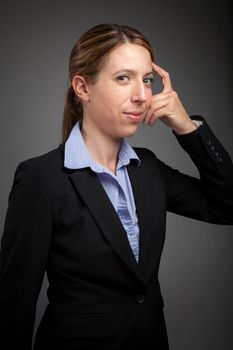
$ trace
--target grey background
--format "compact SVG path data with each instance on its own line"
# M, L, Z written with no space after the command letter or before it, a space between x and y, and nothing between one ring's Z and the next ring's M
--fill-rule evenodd
M85 1L66 1L9 1L1 6L0 23L1 47L0 66L1 106L0 129L1 133L0 157L1 171L0 205L1 233L7 207L7 201L16 166L21 161L48 151L56 147L61 142L60 133L65 92L68 85L68 57L76 38L93 25L103 22L116 22L133 26L142 31L152 43L156 54L156 62L170 72L173 84L188 112L203 115L229 152L233 157L233 147L232 134L233 129L232 108L232 32L230 1L147 1ZM169 214L168 219L166 241L161 264L160 277L165 303L165 313L171 350L224 350L233 349L233 273L233 234L232 226L220 226L203 223ZM138 133L129 141L134 145L140 145L152 149L161 159L182 171L196 176L197 172L189 158L180 147L170 130L159 122L153 128L141 127ZM46 290L47 283L46 278L38 301L36 327L46 304ZM157 81L155 91L161 87Z

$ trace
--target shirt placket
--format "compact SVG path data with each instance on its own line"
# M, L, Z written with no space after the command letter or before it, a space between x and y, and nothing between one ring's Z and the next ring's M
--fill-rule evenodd
M128 240L135 257L138 263L139 253L139 249L138 238L134 229L134 225L127 205L127 200L123 190L119 184L119 191L117 207L117 211L118 215L127 234Z

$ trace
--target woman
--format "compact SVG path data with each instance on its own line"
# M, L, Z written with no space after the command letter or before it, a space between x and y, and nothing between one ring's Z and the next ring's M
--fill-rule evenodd
M63 143L56 149L44 155L20 163L16 171L5 224L0 260L0 345L5 344L4 349L18 348L27 350L31 349L32 336L37 300L45 271L49 280L48 297L49 303L37 331L34 350L57 349L131 349L140 347L144 349L169 349L163 312L163 303L158 278L159 263L164 242L166 215L167 211L209 222L223 224L233 224L233 166L229 156L212 132L202 117L189 117L172 87L168 73L154 63L153 52L149 42L135 29L114 24L103 24L92 28L80 37L71 53L69 71L71 85L68 91L63 124ZM151 151L141 148L132 148L124 139L135 134L140 123L152 125L158 118L172 129L180 144L191 157L200 172L200 180L182 174L158 160ZM163 85L163 92L153 96L151 86L154 74L160 74Z

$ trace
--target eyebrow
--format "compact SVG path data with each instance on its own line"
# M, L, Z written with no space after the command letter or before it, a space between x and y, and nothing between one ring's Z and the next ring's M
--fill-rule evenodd
M127 72L133 74L138 73L134 70L130 69L122 69L114 73L117 74L118 74L122 72ZM149 74L154 75L154 72L152 71L150 71L144 74L145 75L151 75Z

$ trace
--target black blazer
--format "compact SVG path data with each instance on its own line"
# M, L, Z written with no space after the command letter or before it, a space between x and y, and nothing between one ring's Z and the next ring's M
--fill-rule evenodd
M219 224L233 224L233 166L229 156L204 121L203 126L191 133L176 137L181 145L189 154L199 170L201 180L182 174L161 162L150 150L139 148L134 148L141 160L139 167L133 160L127 167L135 198L140 230L140 253L139 264L135 259L128 242L126 233L109 199L97 177L89 168L78 170L70 170L64 167L64 145L44 155L22 162L16 170L5 223L0 259L0 349L31 349L32 337L37 299L42 283L45 271L49 280L48 297L49 303L37 331L34 349L38 350L53 349L125 349L140 348L168 349L166 330L163 314L163 303L158 278L159 264L165 237L166 213L168 211L196 219Z

